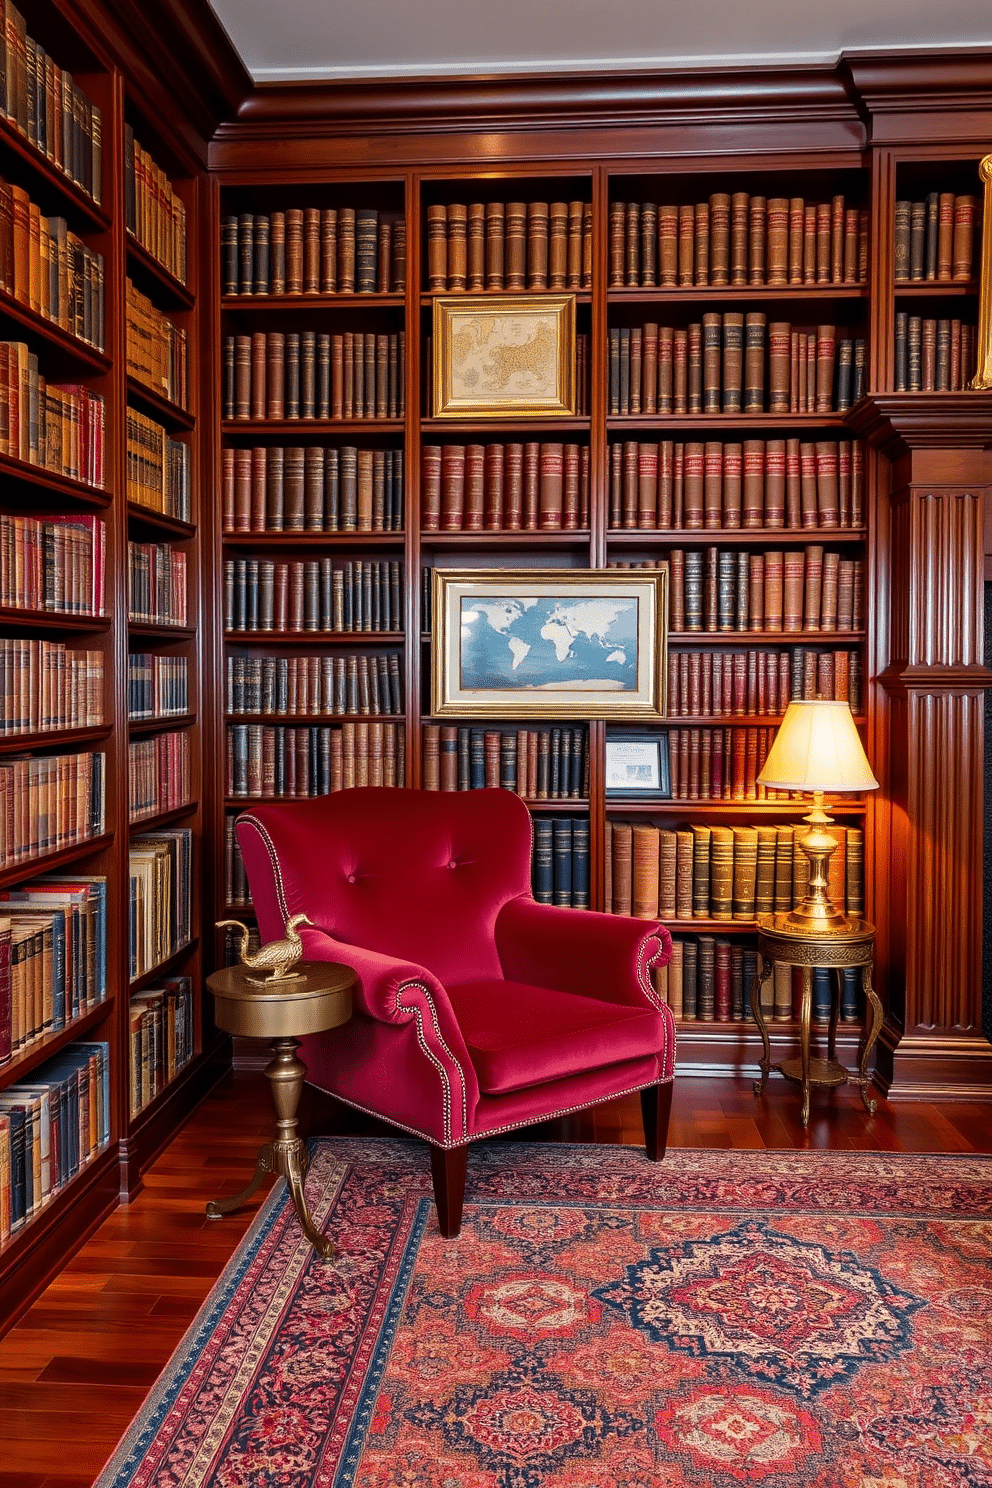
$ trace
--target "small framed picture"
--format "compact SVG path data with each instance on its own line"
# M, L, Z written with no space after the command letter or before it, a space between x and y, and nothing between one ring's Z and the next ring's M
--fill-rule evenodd
M668 733L632 733L612 733L607 736L605 748L605 794L610 798L671 797Z
M433 302L433 410L438 419L539 418L569 417L575 415L575 294L495 296L485 294L436 297Z

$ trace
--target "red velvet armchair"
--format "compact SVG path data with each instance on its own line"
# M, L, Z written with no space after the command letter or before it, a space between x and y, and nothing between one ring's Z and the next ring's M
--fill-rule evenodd
M531 821L523 802L503 790L442 793L360 787L305 802L263 804L240 816L236 828L263 941L281 937L286 918L305 911L314 927L300 926L307 959L346 963L358 973L352 1020L338 1030L304 1040L301 1052L311 1084L430 1143L435 1198L441 1232L453 1237L460 1227L468 1143L639 1090L649 1158L664 1157L674 1068L675 1028L670 1010L656 993L650 972L670 957L671 937L661 924L536 904L531 893Z

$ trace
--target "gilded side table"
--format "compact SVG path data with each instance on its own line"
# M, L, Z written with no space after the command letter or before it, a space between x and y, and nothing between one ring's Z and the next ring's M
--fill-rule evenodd
M754 1082L755 1095L762 1093L772 1068L802 1085L802 1125L808 1127L811 1086L834 1087L850 1082L858 1085L868 1114L874 1114L877 1102L868 1096L868 1059L881 1031L883 1016L881 1004L873 988L871 972L874 946L874 925L859 919L851 920L844 929L821 935L787 926L782 915L761 915L757 916L759 967L750 991L750 1006L762 1038L761 1079ZM800 1012L800 1055L773 1065L767 1023L760 1004L760 986L772 972L775 960L802 968L802 996ZM841 995L841 973L847 967L860 967L865 1001L865 1027L860 1048L857 1075L849 1072L836 1058L836 1033ZM827 968L833 972L827 1058L811 1057L812 968Z
M306 1069L295 1053L301 1036L324 1032L349 1020L355 974L350 968L331 962L304 962L295 967L295 978L266 985L250 979L250 968L240 965L221 969L207 977L207 985L215 999L216 1022L220 1028L235 1035L269 1039L273 1057L266 1069L277 1119L276 1137L260 1149L254 1174L246 1187L230 1199L208 1202L205 1213L213 1219L235 1211L257 1190L266 1172L284 1175L304 1234L322 1260L331 1258L336 1252L333 1243L315 1229L308 1211L303 1187L308 1162L305 1142L297 1135L297 1110Z

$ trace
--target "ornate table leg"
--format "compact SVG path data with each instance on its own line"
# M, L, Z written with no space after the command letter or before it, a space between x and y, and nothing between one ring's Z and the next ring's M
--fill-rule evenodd
M872 986L872 969L870 964L865 964L862 969L862 985L865 997L867 1025L866 1033L859 1060L859 1081L862 1100L869 1114L874 1115L877 1108L877 1101L868 1095L869 1078L867 1072L868 1059L880 1035L884 1017L881 1003Z
M760 987L773 971L773 963L770 957L762 955L760 971L756 970L750 991L750 1004L752 1013L762 1038L763 1052L760 1064L761 1078L753 1082L753 1091L756 1096L762 1093L768 1080L771 1063L771 1048L765 1018L760 1005Z
M810 1080L810 1046L812 995L812 968L805 964L802 968L802 989L800 1015L800 1041L802 1088L801 1120L804 1130L808 1127L811 1095Z
M209 1201L206 1206L206 1213L209 1218L218 1218L236 1211L256 1192L264 1176L268 1173L279 1172L279 1163L271 1143L267 1143L260 1149L254 1173L247 1186L234 1196L225 1200Z

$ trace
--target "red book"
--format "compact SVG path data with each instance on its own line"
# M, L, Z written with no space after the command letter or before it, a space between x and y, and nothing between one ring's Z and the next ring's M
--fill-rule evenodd
M729 1022L731 1018L731 949L729 941L716 940L714 1004L715 1020L719 1022Z
M524 470L524 446L520 443L508 443L505 447L503 458L503 500L502 523L504 530L520 530L523 522Z
M579 526L580 502L580 446L575 443L566 443L564 447L561 527L566 530L577 530Z
M422 448L421 515L421 528L426 531L438 531L440 526L442 471L442 446L424 444Z
M652 443L642 443L637 446L637 526L642 529L653 529L657 526L659 461L658 456L659 446Z
M535 442L528 442L524 447L523 488L523 526L526 531L538 530L538 523L540 496L540 473L541 445Z
M502 444L493 443L485 446L484 461L484 486L483 525L487 531L500 531L503 525L504 449Z
M562 443L552 442L540 444L539 504L539 525L541 530L556 530L562 528L564 472L564 447Z
M445 445L442 450L441 515L441 531L462 531L465 497L466 450L463 445Z
M670 529L673 524L673 498L674 452L673 442L669 440L659 443L657 465L657 510L656 523L658 528L664 530Z
M483 527L485 490L485 446L473 443L465 446L464 485L464 508L463 531L481 531Z
M703 526L708 529L721 529L723 521L723 444L719 441L707 441L704 446L703 459Z

